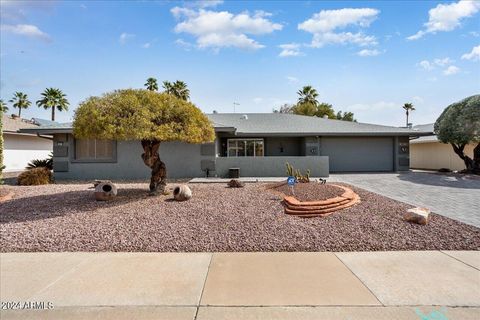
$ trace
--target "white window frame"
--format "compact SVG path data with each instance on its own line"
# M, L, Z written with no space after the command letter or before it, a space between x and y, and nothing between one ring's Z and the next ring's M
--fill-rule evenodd
M245 139L239 138L234 138L232 139L227 139L227 157L233 157L231 158L240 157L261 157L265 156L265 143L263 138L249 138ZM238 156L238 148L236 148L235 156L230 156L230 141L235 141L237 142L237 146L239 141L245 142L244 143L245 156ZM246 142L248 141L254 141L254 146L253 150L254 154L253 156L247 156ZM263 153L261 156L257 156L256 153L256 142L261 140L263 148Z

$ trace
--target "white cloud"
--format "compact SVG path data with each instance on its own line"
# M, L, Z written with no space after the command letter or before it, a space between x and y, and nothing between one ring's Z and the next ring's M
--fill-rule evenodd
M281 57L285 57L298 56L304 55L300 50L300 44L295 43L292 43L288 44L284 44L277 46L283 50L279 53L280 58Z
M472 31L468 33L470 34L470 35L474 37L480 37L480 32Z
M376 45L377 41L375 37L367 35L361 32L338 32L338 29L344 29L348 27L367 28L376 19L380 11L376 9L368 8L344 8L336 10L323 10L315 14L309 19L299 24L297 28L313 34L311 45L313 47L322 47L328 44L353 44L361 46Z
M299 81L299 79L295 77L291 76L286 76L286 79L291 83L298 83Z
M418 63L419 66L426 70L432 70L434 68L433 64L426 60L423 60Z
M358 52L357 51L357 55L364 57L373 56L377 56L381 54L382 52L376 49L364 49Z
M175 39L175 44L183 48L187 51L190 51L191 49L194 45L191 43L184 40L180 38L176 40Z
M440 4L429 10L429 21L424 24L425 29L419 31L413 35L406 38L409 40L417 40L429 33L434 33L441 31L452 31L461 25L461 20L472 16L480 10L480 2L469 0L462 0L456 3L446 4Z
M119 40L120 44L124 45L125 44L130 40L134 38L135 36L134 34L124 33L126 32L122 33L119 37Z
M474 47L470 53L463 54L461 58L461 59L468 60L476 61L480 61L480 45Z
M434 63L439 66L443 66L442 67L453 63L455 61L446 56L446 58L439 59L441 58L434 59Z
M151 43L149 42L145 43L141 46L146 49L147 49L151 47Z
M449 58L450 57L446 57L444 58L437 58L432 61L424 60L420 61L417 65L421 67L426 70L431 70L435 69L436 66L440 67L444 67L448 65L450 65L455 62L455 61Z
M442 74L449 76L447 75L452 75L456 74L460 72L460 69L458 67L451 65L453 66L450 66L442 72L444 73Z
M186 8L175 7L171 9L172 14L178 19L184 19L175 26L175 32L180 33L186 33L192 35L196 38L196 44L198 48L208 48L219 49L223 47L234 47L253 50L262 48L265 46L246 35L262 35L271 33L282 29L282 25L271 21L267 18L269 14L262 11L257 11L253 14L245 12L236 15L226 11L213 11L201 9L197 10Z
M46 33L40 30L37 26L33 25L25 24L9 25L5 24L0 26L1 31L14 34L35 38L46 41L51 41L51 37Z

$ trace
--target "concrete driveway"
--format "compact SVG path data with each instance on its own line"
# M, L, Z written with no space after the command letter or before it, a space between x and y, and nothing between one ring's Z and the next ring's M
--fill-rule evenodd
M473 177L451 174L446 174L422 172L414 172L395 173L332 174L328 180L330 182L343 182L354 185L367 190L373 192L416 206L428 207L435 213L461 221L465 223L480 227L480 177Z

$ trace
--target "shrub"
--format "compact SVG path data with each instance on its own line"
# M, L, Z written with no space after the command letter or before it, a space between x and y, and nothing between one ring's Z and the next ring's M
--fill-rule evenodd
M23 172L18 176L17 181L18 185L22 185L26 186L31 185L38 185L49 184L52 180L52 175L51 171L46 168L38 167L40 168L34 168Z
M29 162L27 165L26 169L29 170L35 168L46 168L50 170L53 170L53 155L51 152L49 156L47 159L35 159Z

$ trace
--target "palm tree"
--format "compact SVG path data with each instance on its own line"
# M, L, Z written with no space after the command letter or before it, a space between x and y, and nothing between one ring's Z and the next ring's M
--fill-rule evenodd
M177 80L173 83L166 81L163 82L163 89L164 87L166 93L171 94L182 100L188 101L190 97L190 92L185 82Z
M402 108L406 111L406 127L410 126L409 125L409 115L410 111L414 111L415 109L412 103L405 103Z
M4 99L0 99L0 112L4 113L8 111L9 109L7 105L3 100Z
M154 91L158 91L158 88L157 79L152 77L149 77L144 85L147 89L147 90Z
M59 89L55 88L48 88L41 94L42 98L36 102L37 106L46 109L52 109L51 121L55 121L55 110L56 108L59 112L64 111L68 111L69 102L68 101L65 94Z
M13 107L19 109L18 114L19 117L21 117L21 110L23 109L27 109L31 104L31 103L28 99L28 95L22 92L15 92L13 97L9 102L13 103Z
M298 104L303 104L307 103L311 104L316 105L319 103L317 99L319 95L317 91L312 86L308 85L309 86L305 86L300 90L296 92L299 96L298 100Z

